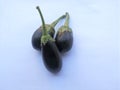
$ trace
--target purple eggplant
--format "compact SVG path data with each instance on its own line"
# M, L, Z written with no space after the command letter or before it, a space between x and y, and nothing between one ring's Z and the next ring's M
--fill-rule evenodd
M73 42L73 34L72 30L69 26L69 15L70 14L66 13L66 20L64 25L59 28L55 38L55 42L60 52L63 53L67 52L72 48Z
M42 23L42 27L43 27L42 31L41 42L41 49L43 61L45 65L45 66L47 69L48 70L53 73L57 73L61 70L62 64L61 56L59 51L55 43L55 40L51 37L49 33L47 32L48 28L45 27L45 24L43 16L39 7L38 6L36 7L40 14L41 19Z
M57 47L56 46L55 42L53 41L49 41L44 45L43 43L42 48L42 54L43 60L45 65L48 70L54 73L56 73L60 71L62 66L62 62L60 54Z

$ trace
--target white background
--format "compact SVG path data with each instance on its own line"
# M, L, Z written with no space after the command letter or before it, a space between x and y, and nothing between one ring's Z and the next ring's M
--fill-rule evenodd
M119 55L120 57L119 49L120 51L120 42L117 42L120 40L119 31L119 19L120 21L119 14L119 2L116 0L59 0L61 1L55 0L0 0L0 90L120 90L120 60ZM41 53L33 49L31 43L31 38L33 33L41 24L41 20L39 16L38 12L35 7L38 5L40 6L45 19L45 23L50 23L63 14L67 11L70 15L70 26L73 30L74 36L74 41L73 48L66 54L62 56L63 66L61 71L56 75L53 74L46 70L41 57ZM64 22L65 21L61 21L56 27L56 31Z

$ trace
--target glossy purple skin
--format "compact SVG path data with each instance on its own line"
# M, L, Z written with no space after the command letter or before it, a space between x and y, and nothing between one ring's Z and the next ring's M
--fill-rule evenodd
M58 32L55 39L57 41L55 42L60 52L63 53L67 52L72 48L73 42L73 35L72 31L65 30L64 32Z
M32 44L33 48L37 50L41 50L41 42L42 32L42 28L41 27L39 28L33 33L32 40ZM53 37L55 32L54 28L51 28L51 32L48 33ZM53 31L53 32L52 33L52 31Z
M42 45L42 50L41 48L42 53L42 57L45 65L48 70L53 73L57 73L61 70L62 64L61 56L57 47L56 46L55 42L51 41L49 41L44 45Z

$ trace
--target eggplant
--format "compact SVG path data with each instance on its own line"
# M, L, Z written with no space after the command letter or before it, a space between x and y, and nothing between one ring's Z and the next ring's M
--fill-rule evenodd
M50 72L55 73L59 72L60 71L62 66L62 62L60 54L58 50L54 41L49 41L44 45L43 43L42 48L41 52L42 50L42 55L44 63L46 67Z
M37 50L41 50L41 44L40 46L41 42L42 32L42 27L40 27L33 33L32 38L32 44L33 48ZM53 27L52 26L48 32L52 37L54 37L55 31ZM47 27L49 27L51 26L46 24Z
M66 20L64 25L59 28L55 38L55 42L58 48L61 53L65 53L69 51L72 47L73 43L73 34L72 30L69 26L69 13L66 13Z
M55 43L55 41L50 35L47 31L48 30L45 26L45 22L43 16L39 7L38 6L36 7L39 13L41 18L43 30L42 28L41 44L41 48L42 56L44 64L47 69L48 70L53 73L57 73L61 70L62 66L62 61L60 53Z
M42 32L43 27L41 26L33 33L32 38L31 42L32 40L32 45L34 49L39 50L41 50L41 44L40 46L41 42ZM63 15L56 20L50 24L45 24L45 26L47 30L48 33L53 37L54 37L55 32L54 28L59 21L64 18L65 18L65 15Z

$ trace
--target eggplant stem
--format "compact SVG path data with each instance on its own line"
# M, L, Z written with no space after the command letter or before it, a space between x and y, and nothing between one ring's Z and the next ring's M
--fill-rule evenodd
M66 12L66 18L64 26L68 27L69 25L69 14L70 13Z
M50 25L53 27L55 27L58 22L62 19L66 17L66 15L63 15L61 16Z
M41 11L38 5L36 8L38 11L39 12L42 23L43 29L42 30L44 36L45 34L46 36L47 32L45 25L45 22Z

